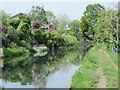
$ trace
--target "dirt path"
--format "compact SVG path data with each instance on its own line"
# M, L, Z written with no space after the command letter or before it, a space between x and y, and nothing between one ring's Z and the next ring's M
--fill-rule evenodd
M106 77L104 75L102 68L102 62L104 61L101 59L105 57L100 56L103 57L98 61L99 65L99 68L98 66L97 72L99 76L99 80L97 86L97 88L106 88L107 82L106 81ZM101 49L97 50L101 53L105 53L103 54L106 55L108 59L106 60L111 63L113 67L116 67L114 68L118 69L117 65L113 62L109 56L109 54Z
M103 71L101 65L99 65L99 69L98 67L97 72L99 76L99 80L97 86L97 88L106 88L106 84L107 86L105 77L103 73ZM97 51L102 52L104 52L100 49ZM101 60L99 60L99 63L101 63Z
M101 65L101 60L99 60L98 64L99 62L99 68L98 66L97 72L99 76L99 80L97 84L97 88L106 88L106 84L107 86L105 77L103 73L103 71ZM103 52L100 48L98 51L102 53L103 53Z
M106 88L106 84L107 86L105 76L103 74L102 68L100 66L97 70L97 72L99 75L99 81L97 85L97 88Z
M99 80L97 86L97 88L106 88L107 83L106 82L105 75L104 77L103 71L101 65L101 63L102 59L99 59L99 69L98 67L97 72L99 76ZM101 49L97 50L102 53L104 52L101 50Z
M108 59L117 70L118 70L118 66L112 61L111 62L111 57L110 59L109 54L101 49L100 49L97 51L104 53L108 58Z
M113 65L118 71L118 66L113 62L109 56L109 54L108 53L103 51L103 53L106 53L104 54L108 56L108 60L112 63L112 67Z

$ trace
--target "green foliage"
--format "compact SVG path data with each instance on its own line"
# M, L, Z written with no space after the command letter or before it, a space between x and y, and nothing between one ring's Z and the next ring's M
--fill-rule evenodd
M89 29L89 23L86 17L84 16L83 16L80 22L81 31L84 35L86 31L87 33Z
M21 40L24 40L29 42L31 39L31 35L30 37L31 34L30 27L28 23L21 22L18 27L17 30L20 31L21 34L20 37Z
M99 4L96 4L92 5L88 5L86 8L85 12L83 13L84 15L81 20L80 27L81 25L81 29L83 32L84 35L84 32L88 32L86 33L89 34L95 35L94 34L93 26L97 20L98 14L100 11L105 9L104 6L103 6ZM85 34L84 36L86 36Z
M28 16L20 16L19 18L21 22L22 22L26 23L30 25L31 23L31 18Z
M56 19L55 18L54 14L50 11L45 11L46 16L49 24L55 24L52 22Z
M26 42L25 40L27 39L23 37L25 37L22 33L22 31L16 30L13 28L9 28L8 33L4 34L6 33L3 33L3 37L2 44L4 48L10 48L11 51L12 49L11 54L13 51L13 54L15 54L14 51L14 49L16 53L18 56L19 50L17 53L16 49L20 47L22 48L23 47L27 50L32 51L32 47L30 43L29 42L29 41ZM3 54L7 55L9 53L6 52Z
M5 12L6 11L0 10L0 24L4 26L7 26L7 19L11 16Z
M34 42L32 42L37 44L37 41L40 45L40 43L44 43L45 39L44 32L44 30L40 28L39 29L35 29L31 32L33 37Z
M72 81L71 88L97 88L96 84L98 81L98 75L96 71L96 70L98 66L98 60L97 62L98 57L96 51L97 51L96 47L93 47L93 48L89 50L89 51L85 56L83 60L83 62L82 66L75 74L72 78Z
M78 42L78 41L76 37L70 35L66 35L62 34L62 35L57 31L47 31L49 32L45 32L46 40L45 44L49 47L53 47L66 46L72 46L79 43Z
M10 43L13 42L18 43L20 38L20 32L14 29L15 28L11 28L7 31L9 32L5 34L6 33L3 33L3 37L2 44L4 47L9 47Z
M71 35L77 36L79 31L80 31L80 21L76 20L74 20L67 25L69 26Z
M26 40L21 40L18 44L18 46L23 47L30 51L34 50L32 49L32 45L28 42L24 41Z
M78 45L79 43L76 37L71 35L61 35L61 37L64 43L63 42L63 46L69 46Z
M20 22L20 20L13 19L9 19L7 22L7 24L15 28L16 30Z
M24 32L25 33L29 32L30 31L30 27L28 23L21 22L18 27L18 30L20 30Z
M48 23L45 11L43 5L42 7L40 6L33 6L30 12L29 11L30 18L31 16L32 21L39 21L37 22L46 24Z
M118 26L117 11L113 10L107 10L109 11L104 10L100 12L98 16L98 18L94 26L95 35L94 36L95 40L99 42L103 42L108 43L109 46L113 45L117 47L118 43L118 27L117 29Z
M79 43L78 42L78 41L76 37L69 35L65 34L67 35L63 35L62 32L53 30L54 31L47 31L45 32L41 29L34 29L36 30L32 31L32 34L34 38L36 41L37 42L40 44L42 43L46 45L47 47L51 48L52 47L67 46L71 46Z
M46 31L45 34L45 42L46 46L51 47L56 47L61 46L62 40L59 33L57 32L59 31Z
M13 48L6 48L2 49L4 50L3 54L4 52L4 56L14 56L19 55L30 52L25 48L23 47L15 47ZM14 45L13 44L13 46L14 46Z

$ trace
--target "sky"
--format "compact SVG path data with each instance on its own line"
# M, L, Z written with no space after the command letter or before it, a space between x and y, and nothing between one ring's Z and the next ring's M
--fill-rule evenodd
M7 2L0 2L0 9L4 10L12 16L21 12L23 13L27 13L31 10L32 6L37 6L37 5L41 6L44 5L45 10L48 10L53 12L55 16L58 16L60 14L67 14L67 15L70 19L71 20L80 20L81 16L82 18L83 12L84 12L87 5L92 4L99 3L104 6L107 7L113 7L115 3L117 5L118 2L116 1L112 2L108 1L110 2L78 2L75 0L73 0L77 2L54 2L53 1L49 2L37 2L39 1L33 2L34 1L29 2L25 2L22 0L21 1L22 1L21 3L20 1L20 0L18 0L19 2L15 2L16 1L10 2L10 0L9 0L9 2L8 2L5 0L3 1L5 1Z

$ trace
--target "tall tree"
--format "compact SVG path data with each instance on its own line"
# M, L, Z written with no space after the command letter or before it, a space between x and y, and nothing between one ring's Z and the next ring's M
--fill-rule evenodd
M55 21L55 17L53 13L54 12L48 11L46 11L45 13L49 24L53 24L54 19Z
M30 12L29 13L30 17L31 16L32 21L38 21L40 23L48 24L48 22L46 14L43 6L42 7L40 6L32 6L32 8Z
M80 21L76 20L73 20L73 21L68 24L68 25L70 29L70 33L75 36L77 36L77 35L80 30Z
M94 27L95 35L94 36L97 41L109 43L107 44L111 45L118 46L118 18L117 14L118 16L118 11L116 10L111 10L113 9L106 11L108 10L105 10L101 11L98 16L99 16L96 23L95 23Z
M103 6L99 4L96 4L92 5L88 5L86 8L85 12L82 14L84 15L82 19L81 18L81 23L83 23L87 21L89 25L89 28L88 25L84 24L86 25L81 27L82 28L88 28L87 32L94 35L93 25L94 25L97 20L98 14L100 11L105 9L104 6Z
M84 15L81 19L80 23L81 33L82 35L83 33L84 37L86 36L86 32L88 32L89 28L89 23L86 17Z

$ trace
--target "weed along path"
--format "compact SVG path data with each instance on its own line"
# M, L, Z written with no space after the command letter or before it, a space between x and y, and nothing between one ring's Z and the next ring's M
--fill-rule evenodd
M108 51L107 50L105 46L105 44L97 44L92 48L91 48L85 56L83 60L83 64L81 68L76 72L72 79L71 88L118 88L118 60L117 56L115 56L112 52Z

